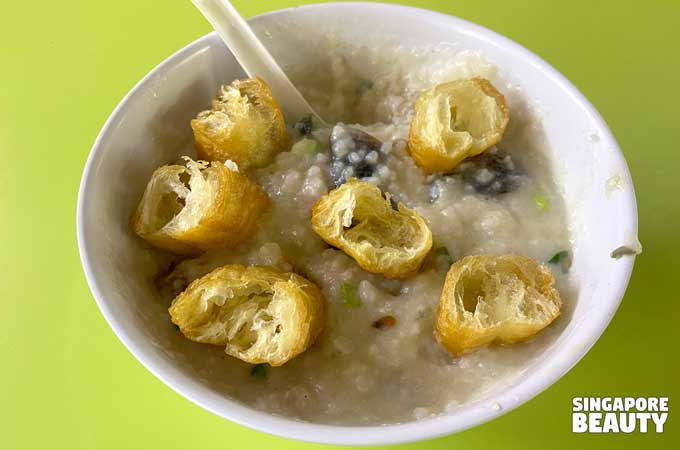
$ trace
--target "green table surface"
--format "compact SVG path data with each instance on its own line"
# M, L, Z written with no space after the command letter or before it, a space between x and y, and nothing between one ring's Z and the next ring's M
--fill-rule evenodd
M97 133L116 104L136 82L166 56L211 30L188 0L46 1L4 1L0 10L0 181L0 297L2 304L0 335L0 449L131 449L320 448L325 446L296 442L253 431L217 417L181 397L144 369L116 338L96 306L81 269L76 242L75 219L77 191L83 167ZM489 423L452 436L400 446L413 449L680 448L677 417L674 409L680 375L679 327L680 195L679 55L680 1L574 0L561 2L520 0L422 0L403 3L453 14L500 32L533 50L572 80L603 115L621 145L633 175L639 206L640 239L644 246L623 303L602 338L574 369L537 398ZM571 433L571 397L588 395L669 396L671 406L665 434L579 435ZM233 3L246 16L306 2L238 0Z

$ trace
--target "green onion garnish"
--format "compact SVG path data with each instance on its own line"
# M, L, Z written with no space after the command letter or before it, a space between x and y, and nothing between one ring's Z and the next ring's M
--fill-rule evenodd
M561 251L553 255L548 261L551 264L558 264L565 260L569 255L568 251L564 250Z
M441 246L437 248L436 247L435 251L437 255L441 256L444 261L449 265L453 264L453 259L450 255L447 248L443 246Z
M549 199L541 192L537 192L534 197L535 202L537 207L540 209L545 210L549 209L550 205Z
M362 80L359 84L357 88L357 94L361 96L362 95L363 95L368 91L373 88L374 83L370 80Z
M348 307L353 308L357 308L361 306L362 302L357 289L354 285L347 283L343 283L341 287L341 293L343 301Z
M266 377L267 373L267 364L261 363L263 364L257 364L253 366L250 372L250 375L255 377L264 378Z
M304 138L294 144L291 148L291 152L301 156L307 154L314 154L318 153L319 144L315 139Z

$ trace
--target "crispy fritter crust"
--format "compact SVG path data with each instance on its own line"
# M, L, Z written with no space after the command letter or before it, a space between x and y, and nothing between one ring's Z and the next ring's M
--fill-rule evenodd
M388 194L384 197L377 186L351 178L348 182L322 196L313 206L311 222L314 231L327 243L340 249L353 258L366 271L382 274L389 278L404 278L416 273L432 245L432 234L425 221L417 212L399 203L398 210L393 209Z
M154 246L179 254L197 254L204 250L235 245L249 238L256 228L257 221L268 205L268 197L260 187L244 175L217 162L211 164L186 158L186 167L177 165L159 167L153 174L131 221L134 232ZM187 185L181 178L188 178Z
M509 110L504 97L489 81L483 78L475 77L441 84L421 94L416 103L413 119L409 130L408 147L409 152L417 164L427 172L449 172L466 158L479 154L500 142L509 120Z
M301 353L311 346L322 330L324 322L324 298L315 284L296 274L282 272L269 267L233 265L226 265L215 270L190 284L188 288L174 299L169 310L172 322L179 326L182 333L192 341L222 346L226 346L225 353L251 364L267 363L273 366L280 366Z
M260 78L243 80L236 80L232 84L222 86L217 96L212 103L212 109L201 112L191 123L194 134L195 146L199 160L220 161L233 160L245 171L270 164L275 155L286 148L288 138L284 119L279 107L268 85Z
M435 334L440 343L453 355L459 355L491 343L510 344L526 340L547 326L560 315L561 303L560 295L553 285L554 279L549 269L531 258L512 255L499 256L479 255L465 257L452 265L446 277L435 321Z

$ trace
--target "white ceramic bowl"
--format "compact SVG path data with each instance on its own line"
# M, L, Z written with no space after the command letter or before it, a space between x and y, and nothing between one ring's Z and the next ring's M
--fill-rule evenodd
M537 107L547 139L553 170L563 188L573 239L574 258L571 273L577 293L572 315L560 336L530 365L516 383L489 392L482 398L447 415L396 425L368 427L342 427L300 422L260 412L225 397L183 363L169 343L167 322L156 320L164 312L157 302L147 301L153 294L149 255L129 230L128 219L153 169L176 158L192 139L188 121L209 102L218 85L244 75L215 33L206 35L177 52L153 70L123 99L102 129L90 153L80 187L77 215L78 242L84 271L99 308L121 341L150 371L183 396L222 417L265 432L296 439L337 444L383 444L419 440L456 432L492 419L524 403L551 385L579 361L604 331L621 301L633 266L633 257L610 259L610 252L621 245L636 243L637 225L636 206L632 183L624 158L604 121L580 92L551 66L521 46L493 32L457 18L419 9L381 4L346 3L317 5L283 10L259 16L250 21L278 59L305 58L304 32L285 35L278 25L283 22L299 22L299 30L311 24L324 31L340 24L358 40L370 33L380 33L411 44L449 42L480 51L521 86L529 102ZM608 181L618 179L621 189L611 192L606 187Z

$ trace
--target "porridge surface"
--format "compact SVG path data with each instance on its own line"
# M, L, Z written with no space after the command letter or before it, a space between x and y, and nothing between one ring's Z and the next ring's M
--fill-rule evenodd
M341 52L329 57L325 80L303 76L303 71L289 68L294 81L326 120L349 123L378 139L381 147L357 148L342 130L289 125L293 149L279 154L271 165L256 171L253 177L269 195L271 204L254 238L234 249L214 251L178 264L161 281L162 300L169 302L174 294L192 280L226 263L269 265L287 271L294 270L318 284L326 298L326 326L319 340L307 351L279 368L266 367L266 376L252 376L252 366L226 356L221 348L186 343L196 356L184 356L202 377L218 383L226 394L256 408L273 413L316 422L343 424L367 424L405 422L449 411L478 398L499 383L512 381L551 341L563 324L560 319L528 343L505 347L490 347L456 359L448 355L433 337L433 319L449 263L469 254L521 254L546 262L553 254L570 248L565 212L546 160L546 151L539 125L518 89L502 81L495 68L476 53L457 51L447 46L424 49L381 49L379 56L365 48L353 49L353 60L362 59L375 69L373 79L360 74ZM363 271L350 257L324 243L309 226L312 204L336 184L341 174L371 181L425 217L433 233L434 247L418 274L404 280L391 280ZM487 77L507 96L512 118L502 143L485 158L477 158L448 175L426 175L417 167L405 149L414 100L422 90L441 82L474 75ZM558 266L551 266L566 307L569 302L566 276ZM361 305L346 303L342 288L356 289Z

